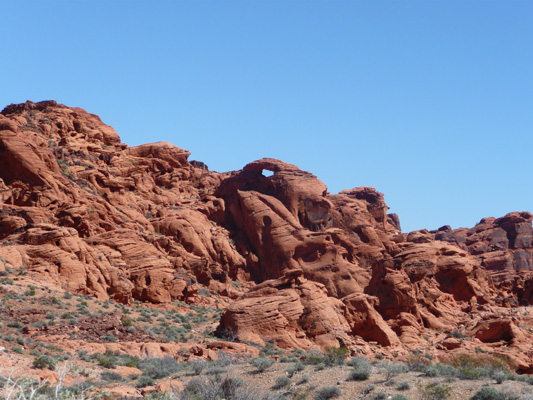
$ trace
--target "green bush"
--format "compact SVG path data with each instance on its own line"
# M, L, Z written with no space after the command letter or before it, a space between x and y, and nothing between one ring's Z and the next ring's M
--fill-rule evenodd
M147 358L141 361L140 368L143 373L143 376L148 376L154 379L158 379L166 377L173 373L180 371L184 367L171 357L166 355L164 358Z
M141 376L138 380L136 386L138 388L142 388L155 385L155 383L154 379L148 376Z
M494 354L486 354L482 353L470 354L463 353L455 355L451 355L445 363L451 365L458 369L469 369L484 368L488 370L497 370L495 369L510 371L515 370L515 365L514 361L502 355Z
M259 373L262 373L271 367L275 362L274 360L267 358L263 357L259 357L254 359L249 363L252 365L256 368Z
M224 368L216 365L211 367L210 367L206 370L205 375L221 375L226 373L228 371Z
M199 379L201 378L195 378L189 381L186 386L180 397L181 400L225 399L232 400L247 400L262 399L265 397L260 395L252 389L244 386L242 379L229 376L223 378L219 377Z
M506 400L509 398L506 394L499 391L494 388L490 387L483 387L477 391L471 398L471 400Z
M128 355L124 355L118 360L119 365L121 365L129 367L136 368L140 369L141 361L140 357Z
M315 394L314 400L327 400L332 398L339 397L341 394L341 390L339 387L335 386L328 386L317 390Z
M394 394L396 395L392 396L391 400L409 400L409 398L403 394Z
M370 363L366 358L362 357L355 357L350 360L349 363L353 368L349 375L348 380L351 381L361 381L369 379L372 371L372 367Z
M101 379L108 382L119 382L124 380L123 376L120 374L116 372L112 371L105 371L101 373Z
M47 355L42 355L33 360L33 364L32 364L34 368L41 369L47 369L54 370L56 366L56 361L51 357Z
M473 380L484 378L489 376L490 374L489 370L485 368L481 367L473 368L468 367L460 369L459 374L460 379Z
M291 382L290 378L286 376L279 376L276 380L274 384L273 389L276 390L284 388L289 386Z
M323 364L323 354L320 352L316 350L311 350L306 352L305 352L303 356L302 355L302 360L305 364L312 365Z
M402 373L406 373L408 369L407 366L406 366L402 364L385 362L381 364L381 367L384 371L385 375L385 381L389 381L396 376Z
M109 352L105 353L107 354L99 355L97 356L97 360L99 365L105 368L112 369L116 368L117 362L117 357L113 354L109 354Z
M200 360L193 360L188 363L189 366L193 371L195 375L199 375L203 370L205 368L206 364L204 361Z
M435 383L431 383L426 385L421 385L419 388L422 400L446 400L450 395L451 391L451 387L444 385L440 385Z
M302 363L298 362L296 362L288 368L287 367L287 372L289 377L292 377L298 372L304 371L305 367Z
M266 342L264 347L261 349L260 353L260 357L271 356L277 355L279 356L283 355L283 351L279 348L272 342Z
M404 382L400 382L397 387L397 390L407 390L411 389L411 384L407 381L402 381Z
M349 350L345 347L334 347L330 346L326 348L323 358L323 361L326 366L343 365L345 361L349 354Z
M500 384L507 380L509 380L513 378L513 376L509 373L505 371L499 370L497 370L492 372L492 378L496 380L497 384Z
M456 377L460 375L460 371L451 365L444 364L440 363L436 363L438 364L423 365L421 369L425 376L430 377L441 377L445 376L450 377Z

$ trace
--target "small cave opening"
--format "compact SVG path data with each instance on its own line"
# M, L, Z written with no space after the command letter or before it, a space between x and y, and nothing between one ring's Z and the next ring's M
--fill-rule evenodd
M263 168L262 172L261 172L264 177L271 177L275 172L270 170L264 169Z

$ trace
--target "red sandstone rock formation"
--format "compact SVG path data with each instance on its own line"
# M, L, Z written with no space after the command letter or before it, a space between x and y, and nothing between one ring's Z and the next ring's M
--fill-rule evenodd
M0 270L22 268L30 276L67 290L126 303L136 300L163 303L175 300L226 307L217 332L228 333L242 341L258 342L273 341L280 347L309 349L316 346L345 345L354 348L374 344L396 350L432 346L445 352L467 345L445 335L458 330L481 346L499 341L511 354L518 354L522 346L533 338L526 328L532 322L518 314L513 319L495 318L496 310L514 309L533 303L533 214L513 212L499 219L485 218L472 229L443 227L436 231L421 230L402 235L398 216L389 213L382 194L369 187L354 188L334 195L312 174L279 160L265 159L252 162L239 171L222 174L209 171L203 162L188 162L189 152L164 142L131 147L123 144L115 131L88 112L48 101L7 106L0 115ZM533 367L532 355L520 354L520 368L525 371ZM271 176L262 175L265 170L275 173Z

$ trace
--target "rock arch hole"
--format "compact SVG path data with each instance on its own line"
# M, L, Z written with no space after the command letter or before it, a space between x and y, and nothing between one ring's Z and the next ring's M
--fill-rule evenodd
M270 177L270 176L274 175L275 172L270 170L264 169L262 171L262 175L266 177Z

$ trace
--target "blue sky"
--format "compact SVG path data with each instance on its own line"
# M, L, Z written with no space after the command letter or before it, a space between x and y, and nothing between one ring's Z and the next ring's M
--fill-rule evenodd
M498 217L512 211L533 211L532 159L533 97L533 1L300 1L19 1L3 1L0 108L11 103L52 99L100 115L103 121L113 126L127 145L166 140L193 153L190 158L204 161L214 171L240 170L247 163L263 157L279 158L316 174L334 192L358 186L372 186L384 193L391 212L399 214L404 231L425 228L472 226L485 216Z

